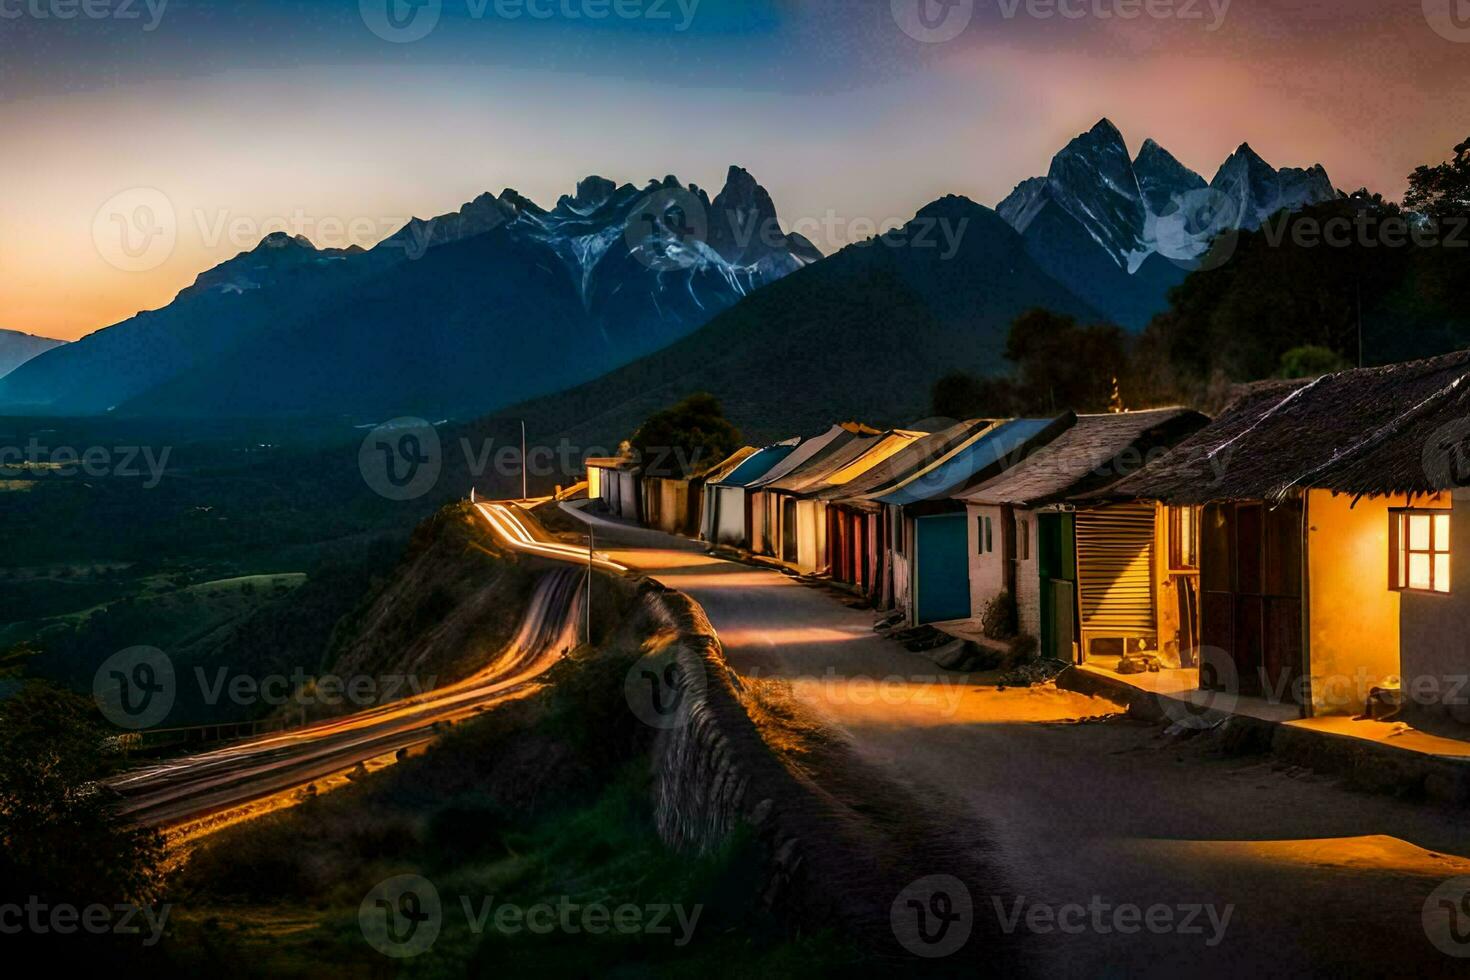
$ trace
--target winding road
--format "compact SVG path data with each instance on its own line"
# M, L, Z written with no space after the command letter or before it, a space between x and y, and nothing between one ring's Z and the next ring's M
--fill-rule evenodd
M586 551L543 544L530 537L519 522L505 518L508 507L481 504L480 511L503 544L523 553L562 560L579 559L584 568L557 568L540 578L515 638L495 660L473 676L455 684L358 713L283 732L249 739L202 753L170 759L116 776L108 784L123 797L120 811L143 824L173 828L349 771L358 765L431 742L443 728L535 690L538 676L578 643L585 592ZM602 559L594 561L602 570L621 571L623 567Z

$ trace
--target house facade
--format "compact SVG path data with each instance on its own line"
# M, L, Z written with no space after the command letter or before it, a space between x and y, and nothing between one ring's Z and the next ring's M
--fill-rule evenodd
M990 424L938 459L890 487L862 497L882 507L888 534L884 542L892 577L893 605L904 612L906 621L916 625L970 618L969 535L965 504L955 496L1018 463L1068 429L1076 419L1070 414L1054 419L1016 419Z
M789 442L767 447L751 455L726 475L706 483L703 489L703 503L701 511L701 537L711 544L739 548L747 547L749 543L750 512L748 488L789 457L796 449L796 439Z
M645 470L642 481L644 523L648 526L673 534L695 537L700 535L704 497L704 487L707 482L717 482L758 451L752 447L744 447L720 462L687 476L669 475L651 475Z
M1470 659L1455 630L1470 619L1470 597L1456 573L1458 542L1470 538L1461 498L1470 427L1470 352L1430 360L1333 374L1312 381L1270 382L1249 387L1217 420L1150 466L1105 490L1112 499L1149 500L1198 513L1200 686L1296 706L1303 715L1358 715L1385 703L1455 717L1466 714L1463 677L1470 673Z
M994 423L986 419L946 425L933 433L919 437L848 480L837 482L813 495L826 506L827 532L826 564L834 581L851 587L881 607L890 608L894 600L890 516L887 509L872 498L908 479Z
M1188 591L1188 547L1174 547L1170 535L1193 533L1188 517L1180 524L1157 502L1107 501L1091 503L1076 499L1141 468L1207 423L1204 415L1178 408L1079 417L1071 428L1012 468L961 495L968 517L971 617L979 621L1005 595L1015 603L1018 632L1037 638L1042 655L1067 662L1100 662L1115 666L1129 656L1148 653L1175 668L1195 648L1193 620L1180 616L1175 590Z

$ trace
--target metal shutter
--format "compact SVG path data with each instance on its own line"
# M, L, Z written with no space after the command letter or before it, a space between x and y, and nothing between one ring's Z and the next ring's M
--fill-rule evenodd
M1151 633L1156 631L1152 586L1155 510L1154 504L1129 504L1077 512L1075 524L1078 556L1079 594L1083 629L1096 632Z

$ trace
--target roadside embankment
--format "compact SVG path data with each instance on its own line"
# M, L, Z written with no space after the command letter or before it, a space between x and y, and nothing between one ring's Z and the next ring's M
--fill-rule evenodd
M964 881L973 894L1001 894L1002 883L988 858L992 844L942 821L943 801L921 800L860 759L842 738L811 719L784 682L743 679L727 666L720 641L700 606L687 596L650 582L644 587L649 614L662 627L655 660L677 665L670 677L678 689L678 712L657 738L653 752L655 811L660 836L673 847L694 852L709 851L745 827L755 833L768 860L761 894L780 920L799 930L835 928L875 954L914 961L895 935L891 921L893 903L908 885L933 874L950 874ZM971 941L970 950L984 950L984 963L1016 970L1013 942L992 935ZM975 970L979 962L969 954L947 963L948 970Z

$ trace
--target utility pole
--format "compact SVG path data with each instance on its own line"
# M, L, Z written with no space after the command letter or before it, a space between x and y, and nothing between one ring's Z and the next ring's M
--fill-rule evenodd
M522 467L523 471L522 476L523 491L522 496L522 501L529 500L528 487L527 467L528 463L527 458L527 453L526 424L524 419L520 420L521 432Z

